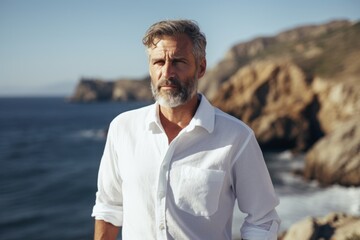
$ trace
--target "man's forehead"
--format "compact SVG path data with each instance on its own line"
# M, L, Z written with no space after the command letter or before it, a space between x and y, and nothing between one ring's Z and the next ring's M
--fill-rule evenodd
M153 44L154 45L150 46L149 50L157 50L164 51L169 50L182 51L190 49L192 49L192 43L190 39L187 35L183 34L178 34L180 35L170 36L161 36L154 39Z

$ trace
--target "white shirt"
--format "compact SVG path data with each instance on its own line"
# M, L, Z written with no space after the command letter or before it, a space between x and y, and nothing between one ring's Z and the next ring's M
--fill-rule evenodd
M99 170L98 189L92 215L97 219L109 222L116 226L122 226L122 235L124 240L151 239L172 239L211 240L232 239L231 232L234 205L236 201L241 211L248 214L240 231L243 239L276 239L280 221L275 209L279 202L276 196L261 152L252 130L239 120L213 107L203 95L195 115L187 127L183 129L170 144L159 120L159 108L157 104L120 114L111 122L105 147Z

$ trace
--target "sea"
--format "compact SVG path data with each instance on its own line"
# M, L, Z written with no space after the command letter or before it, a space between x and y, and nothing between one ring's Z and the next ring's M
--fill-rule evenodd
M71 240L92 239L94 222L90 215L94 204L98 169L106 138L106 130L111 120L119 113L151 104L150 102L100 102L88 104L80 103L71 103L62 97L2 97L0 101L0 240L16 240L20 239L35 240ZM282 220L281 231L286 230L293 223L309 216L323 216L331 212L342 212L354 215L360 215L360 187L344 187L336 185L325 188L320 187L316 181L308 182L303 180L301 176L293 173L304 167L304 154L295 155L289 151L264 152L265 159L280 201L277 211ZM240 237L239 231L244 215L235 207L233 225L233 236L235 240Z

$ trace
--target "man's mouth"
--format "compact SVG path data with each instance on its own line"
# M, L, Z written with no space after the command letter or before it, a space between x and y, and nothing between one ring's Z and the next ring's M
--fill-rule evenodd
M164 85L159 87L162 89L164 89L164 90L177 88L177 86L175 85Z
M159 84L159 89L168 90L170 90L175 89L179 87L178 84L177 84L173 82L168 80L169 81L164 81L163 83Z

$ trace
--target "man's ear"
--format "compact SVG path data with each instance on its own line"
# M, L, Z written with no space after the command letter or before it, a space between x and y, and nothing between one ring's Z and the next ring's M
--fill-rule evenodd
M203 58L200 62L198 72L198 79L200 79L204 75L206 71L206 67L207 63L205 58Z

